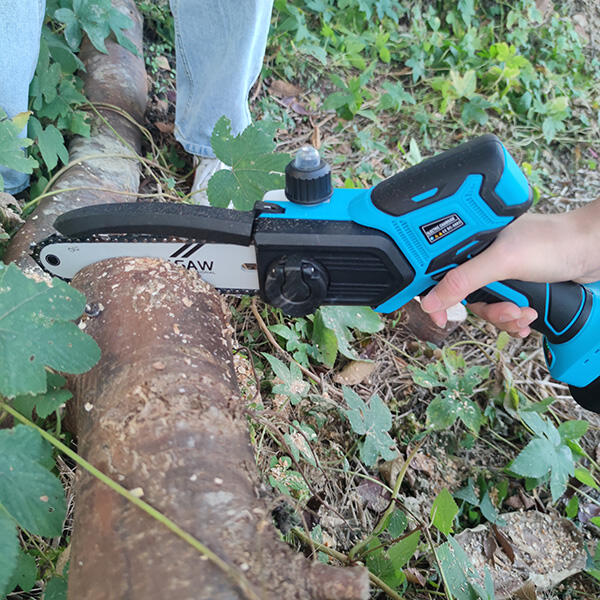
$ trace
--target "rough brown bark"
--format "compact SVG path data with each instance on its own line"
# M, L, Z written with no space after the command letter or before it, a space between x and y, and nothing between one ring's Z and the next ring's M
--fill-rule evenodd
M448 310L448 320L446 326L442 328L438 327L422 309L420 303L417 299L413 299L401 309L406 315L407 319L405 325L415 337L421 340L433 343L439 346L443 344L447 337L459 327L467 319L467 312L465 308L462 304L455 305Z
M102 360L92 371L74 379L75 412L80 454L124 486L143 490L144 499L176 522L246 576L260 599L360 599L368 597L368 574L364 568L337 568L306 560L276 538L266 499L259 498L261 491L247 429L246 417L237 387L230 348L231 332L222 298L197 276L169 263L148 259L120 259L95 264L78 274L72 283L86 295L95 315L84 320L85 330L96 339L102 350ZM82 472L76 486L76 503L69 583L69 600L161 599L212 600L244 598L235 585L214 565L156 521L93 478Z
M123 202L135 200L135 196L128 196L118 192L134 193L138 191L140 168L135 158L141 147L141 135L139 129L127 119L112 110L99 109L109 126L93 114L92 121L92 135L88 138L75 136L69 145L69 162L73 163L89 156L105 155L101 158L82 161L66 170L53 185L54 191L69 188L110 188L114 193L84 189L60 193L42 199L23 227L15 235L4 258L6 262L14 262L26 271L39 270L29 253L30 243L40 241L55 231L52 225L58 215L76 207L109 202ZM127 31L128 36L138 49L138 57L109 39L105 42L108 54L100 53L85 39L79 56L87 68L84 75L85 93L89 101L115 105L138 121L142 122L147 97L145 68L142 53L142 19L133 0L113 0L113 5L132 19L134 27ZM130 160L122 158L122 155L132 156Z

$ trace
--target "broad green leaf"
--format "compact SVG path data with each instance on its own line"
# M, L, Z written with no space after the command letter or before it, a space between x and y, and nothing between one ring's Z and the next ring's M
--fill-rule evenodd
M436 551L441 568L443 572L450 592L456 600L478 600L482 598L485 600L494 600L494 596L482 591L478 583L480 580L480 576L475 569L465 551L453 537L449 536L447 542L438 547Z
M378 537L371 541L367 547L367 553L365 558L366 564L370 572L374 574L392 588L396 588L402 584L407 579L402 569L402 565L392 560L385 548L381 547L382 543Z
M50 579L46 585L43 600L67 600L67 580L61 577L54 577Z
M476 88L477 80L475 71L471 69L461 76L457 71L451 70L450 73L450 79L454 90L458 97L463 97L470 99L475 92Z
M17 558L17 563L9 585L9 589L15 589L18 585L23 592L30 592L35 585L38 573L36 561L34 557L21 551L20 551Z
M82 30L86 33L94 47L101 52L108 53L104 41L112 32L120 45L137 55L138 53L133 43L124 35L123 30L132 27L131 19L112 6L110 0L74 0L72 4L72 10L68 8L60 8L54 12L55 19L65 24L64 37L73 51L78 51L82 38Z
M567 504L565 508L565 513L568 518L573 519L577 516L579 509L579 499L577 495L573 495Z
M539 478L545 476L552 467L552 460L554 453L554 446L546 439L536 437L530 441L510 465L510 469L516 473L526 477Z
M384 325L378 313L367 307L345 306L324 306L319 309L315 318L313 330L313 339L325 364L332 367L338 350L342 355L358 361L359 355L351 348L351 343L354 339L350 329L354 329L366 333L374 333L382 329ZM336 343L335 344L330 332L334 334Z
M374 466L379 457L389 461L397 457L397 451L394 442L388 432L392 425L392 417L388 408L376 393L372 396L368 406L350 387L343 387L344 398L349 406L348 410L343 411L349 421L354 432L365 437L360 450L361 460L368 466Z
M387 552L395 567L403 567L410 559L414 554L420 541L420 531L417 530L390 547Z
M232 170L223 169L215 173L208 183L207 193L211 205L225 207L231 202L238 210L251 210L256 202L261 200L267 191L283 187L283 172L290 159L290 155L273 152L275 145L270 135L265 132L264 127L253 125L246 128L241 134L234 136L231 131L231 122L225 117L221 117L215 126L211 138L211 144L216 156Z
M458 512L458 507L452 496L448 490L445 487L437 496L434 501L431 509L430 516L432 520L432 524L439 530L446 535L449 535L452 530L454 518Z
M37 119L32 118L31 125L31 133L32 137L37 139L39 149L45 164L50 171L56 167L59 157L65 165L69 158L68 151L64 143L64 139L60 131L54 125L50 124L44 129Z
M66 507L63 488L60 480L48 471L48 457L51 451L48 443L42 440L36 430L20 425L12 429L0 431L0 503L21 527L35 534L49 537L60 535L66 512Z
M600 489L596 481L593 476L587 468L579 467L574 469L574 474L575 478L582 483L597 490Z
M479 506L482 514L486 520L492 523L502 526L506 523L503 519L499 518L498 512L492 502L487 489L484 493Z
M458 416L459 406L459 402L449 395L438 395L429 404L426 411L428 424L435 430L441 430L450 427L456 420Z
M25 394L38 394L46 391L46 365L60 372L81 373L90 369L99 359L100 351L93 339L81 331L71 320L79 317L83 312L86 300L83 295L60 280L54 278L52 288L46 282L38 282L26 277L15 265L11 264L6 267L0 266L0 394L10 398Z
M475 402L463 397L463 398L458 407L458 416L463 423L474 433L478 433L483 421L481 410Z
M558 430L560 436L563 441L570 440L577 440L585 435L589 427L589 422L581 420L574 420L570 421L565 421L559 425Z
M473 478L469 478L467 486L458 490L458 491L454 493L454 497L465 501L475 506L479 506L480 501L478 496L475 491Z
M0 107L0 165L13 169L17 171L30 174L37 165L37 161L32 158L27 157L23 149L31 145L32 141L31 139L19 137L26 124L29 113L21 113L17 115L12 119L6 118L6 114Z
M405 530L408 525L408 521L406 515L402 510L396 509L392 514L387 525L387 530L392 538L396 538L400 536Z
M16 525L14 521L0 504L0 597L5 597L3 595L13 590L14 586L10 587L12 576L17 565L18 556L20 551Z
M72 396L71 392L65 388L66 380L59 375L51 372L47 372L47 392L40 394L19 396L14 399L12 403L13 407L25 416L31 420L34 407L38 417L45 418L54 412L68 401Z
M291 363L289 368L280 360L264 352L263 355L268 361L276 375L282 380L282 384L278 384L273 387L273 393L282 394L288 396L293 405L297 404L305 397L309 390L310 386L304 379L301 371L297 364Z

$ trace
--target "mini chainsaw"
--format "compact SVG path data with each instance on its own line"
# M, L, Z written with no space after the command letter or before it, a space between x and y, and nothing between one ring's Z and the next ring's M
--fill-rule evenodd
M382 313L393 312L438 283L447 271L485 250L503 228L526 211L532 203L532 192L526 178L500 140L492 135L485 135L426 160L368 189L332 189L330 168L312 147L302 148L286 168L285 189L270 192L248 212L219 208L170 203L132 203L97 205L73 210L58 217L54 225L58 232L32 247L35 260L50 274L68 280L88 264L115 257L160 257L198 272L199 276L223 292L238 294L259 294L264 300L292 317L310 314L321 305L367 305ZM539 316L531 327L544 334L543 347L549 371L555 379L569 384L572 395L583 407L600 412L600 284L582 285L573 282L539 283L508 280L490 284L469 296L468 301L509 302L534 308Z

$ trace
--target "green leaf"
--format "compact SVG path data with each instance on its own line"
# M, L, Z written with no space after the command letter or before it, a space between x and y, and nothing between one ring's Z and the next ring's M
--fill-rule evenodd
M458 491L454 493L454 497L465 501L475 506L479 506L480 501L475 491L473 478L469 478L467 486L458 490Z
M574 474L575 478L582 483L599 491L600 489L593 476L587 468L579 467L574 469Z
M26 156L23 149L31 145L32 140L25 138L19 136L26 124L29 113L21 113L10 119L6 119L6 114L0 107L0 165L13 169L19 172L31 174L33 170L38 164L34 159Z
M63 488L60 480L48 471L48 460L51 455L51 447L36 431L20 424L13 429L0 431L0 503L20 526L34 534L50 537L60 535L66 512L66 507Z
M459 406L459 402L449 394L444 396L438 395L432 400L426 410L428 424L435 430L441 430L450 427L456 420L458 416Z
M564 493L569 476L574 474L574 464L573 453L569 446L572 442L568 439L566 444L555 426L549 421L535 412L522 410L519 414L524 422L534 431L536 435L509 466L512 471L523 476L533 478L540 478L546 476L550 471L550 488L554 502ZM572 427L576 433L583 429L577 425L566 427L567 432Z
M18 586L23 592L30 592L33 588L36 582L38 573L36 561L34 557L21 551L20 551L17 558L17 563L9 584L9 589L13 589Z
M320 308L315 314L313 325L313 332L312 337L317 353L319 359L322 363L331 368L334 364L338 353L338 341L335 332L327 327L324 322Z
M20 551L16 525L14 521L2 506L0 506L0 595L1 598L15 587L10 587L13 573L17 565L18 557Z
M454 518L458 512L458 507L452 496L448 490L445 487L437 496L434 501L431 509L430 516L432 520L432 524L439 530L446 535L449 535L452 530L453 522Z
M93 339L84 333L70 320L78 318L83 312L86 300L83 295L60 280L54 279L51 288L46 282L38 282L25 276L15 265L11 264L6 267L0 266L0 394L10 398L25 394L38 394L46 391L46 366L58 371L70 373L81 373L90 369L99 359L100 351Z
M64 143L64 139L60 131L54 125L50 124L44 129L36 118L31 118L31 133L32 137L36 138L44 162L50 171L54 169L58 162L58 157L65 165L69 158L68 151Z
M579 509L579 499L577 495L573 495L567 504L565 508L565 513L568 518L573 519L577 516Z
M54 577L50 579L46 585L43 600L67 600L67 580L61 577Z
M589 422L582 420L574 420L570 421L565 421L559 425L558 430L561 438L564 442L568 440L577 440L585 435L589 427Z
M486 520L487 519L490 522L501 526L506 524L504 520L499 517L498 512L492 502L487 489L484 493L479 506L482 514Z
M376 393L371 398L368 406L350 387L343 387L343 395L350 409L343 411L349 421L354 432L365 436L364 441L360 449L361 460L370 467L375 465L379 457L389 461L397 457L397 451L394 442L388 433L392 425L392 417L388 408Z
M64 388L66 381L63 377L55 373L47 372L47 392L40 394L19 396L14 399L12 403L13 407L26 417L31 420L33 410L35 409L38 417L44 419L64 405L72 396L71 392Z
M359 356L351 347L351 343L354 339L350 329L356 329L365 333L374 333L381 330L384 325L378 313L367 307L347 306L324 306L319 309L320 320L315 319L315 323L313 331L313 339L322 355L324 349L329 360L333 353L333 339L330 334L324 333L323 328L333 331L336 340L335 349L348 358L358 360ZM323 360L325 364L332 366L333 362Z
M511 470L518 474L526 477L539 478L545 476L552 467L552 458L554 454L554 447L547 439L539 438L533 438L528 444L513 461L510 466Z
M402 510L396 509L390 517L389 522L387 526L387 530L389 534L392 538L396 538L400 536L405 530L408 525L408 521L406 515Z
M451 70L450 73L450 78L454 91L459 98L462 97L469 99L474 95L476 89L477 79L475 71L471 69L461 76L457 71Z
M211 144L216 156L224 163L231 167L231 171L224 169L216 172L209 181L207 191L210 204L214 206L226 207L231 201L238 210L251 210L256 202L261 200L267 191L283 187L283 172L290 159L289 154L273 153L275 145L270 135L265 132L264 126L251 125L236 137L232 134L230 121L225 117L221 117L215 126L211 138Z
M389 557L396 568L403 567L410 559L414 554L417 548L420 538L420 531L418 529L390 547L387 552Z
M273 386L273 393L282 394L288 396L293 405L297 404L305 397L309 390L310 386L303 378L302 373L299 367L296 363L291 363L289 368L280 360L264 352L263 355L268 361L276 375L284 383Z
M458 600L477 600L481 598L484 600L494 600L494 595L482 590L477 583L481 578L473 566L468 556L462 547L454 538L450 536L447 542L438 547L436 551L440 565L445 577L450 593ZM487 582L485 587L489 589Z

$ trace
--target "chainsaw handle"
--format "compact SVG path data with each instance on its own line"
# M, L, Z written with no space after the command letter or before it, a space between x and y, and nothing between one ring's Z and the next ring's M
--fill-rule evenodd
M531 324L532 328L544 334L543 347L545 359L551 375L556 379L568 384L573 398L584 408L600 413L600 340L598 336L600 329L600 284L583 285L572 282L552 283L537 283L508 280L490 284L467 297L468 302L484 302L489 303L509 301L522 307L529 306L537 310L538 318Z

